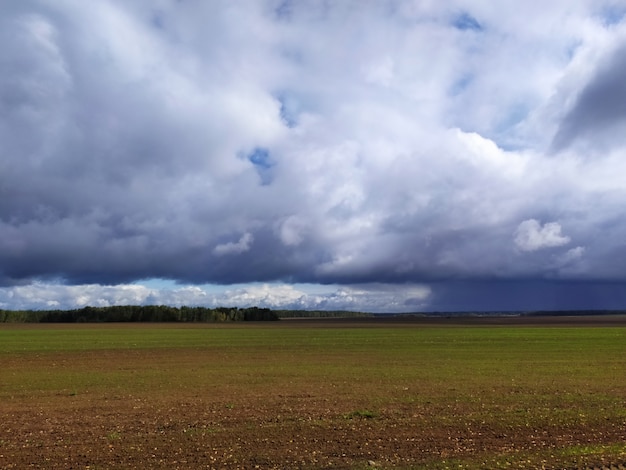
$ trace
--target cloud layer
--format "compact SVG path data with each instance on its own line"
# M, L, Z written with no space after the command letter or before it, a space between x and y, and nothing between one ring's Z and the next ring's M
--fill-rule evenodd
M75 304L80 292L113 289L109 303L133 281L152 278L170 279L183 284L269 283L287 288L293 283L345 285L354 293L369 290L388 300L374 285L403 290L403 303L418 289L419 308L438 308L471 285L488 297L494 289L520 282L559 290L561 283L618 285L626 280L626 223L622 215L626 196L624 51L626 47L626 8L614 1L500 2L488 5L478 1L412 2L389 0L358 2L277 1L149 2L63 0L7 2L0 4L0 277L5 305L22 305L10 293L66 288L48 299L62 306ZM177 302L169 290L162 301ZM304 306L316 304L306 293Z
M313 310L346 310L388 313L420 310L424 307L431 292L428 287L413 287L408 289L404 287L374 284L357 287L353 286L329 286L322 288L303 285L267 284L253 284L234 287L218 291L214 288L193 286L179 287L151 287L135 284L111 286L91 285L69 286L36 283L25 286L18 286L8 289L0 289L0 309L72 309L87 306L142 305L207 306L213 308L227 306L249 307L255 306L278 309Z

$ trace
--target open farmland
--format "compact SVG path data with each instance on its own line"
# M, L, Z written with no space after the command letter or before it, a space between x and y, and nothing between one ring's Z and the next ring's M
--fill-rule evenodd
M626 464L626 322L619 316L609 326L581 321L536 319L537 324L440 321L391 322L367 320L337 321L298 320L252 324L152 324L0 325L0 469L221 468L587 468Z

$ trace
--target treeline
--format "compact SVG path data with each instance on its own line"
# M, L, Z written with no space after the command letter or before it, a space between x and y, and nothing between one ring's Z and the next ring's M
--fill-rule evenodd
M18 311L6 310L0 310L0 323L76 323L87 322L91 323L104 322L216 322L239 321L274 321L279 319L278 314L270 309L254 307L246 308L235 308L220 307L216 308L196 307L176 307L159 305L137 306L127 306L87 307L71 310L22 310Z

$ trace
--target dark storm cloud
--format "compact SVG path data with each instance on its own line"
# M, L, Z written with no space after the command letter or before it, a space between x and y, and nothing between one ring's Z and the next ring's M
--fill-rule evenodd
M444 284L436 284L432 285L433 295L428 307L435 311L508 311L512 310L525 311L552 310L584 310L623 309L626 304L626 289L623 283L597 282L574 282L526 280L521 279L514 282L502 281L451 282Z
M596 140L610 147L617 142L623 144L623 139L619 139L619 134L623 135L626 130L626 46L622 45L601 65L589 81L580 92L573 107L566 115L560 125L553 142L553 149L557 151L565 148L577 140Z

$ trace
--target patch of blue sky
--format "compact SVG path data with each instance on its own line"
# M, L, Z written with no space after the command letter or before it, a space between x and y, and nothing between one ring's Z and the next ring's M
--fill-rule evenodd
M529 111L529 106L526 104L518 103L509 109L505 116L501 119L497 127L497 131L502 133L509 132L511 128L516 126L526 119L528 115Z
M274 165L271 160L271 155L268 149L261 147L257 147L246 157L254 166L260 178L263 185L271 184L272 178L271 170Z
M251 288L267 286L272 287L282 286L286 284L280 281L272 282L258 282L230 284L226 285L209 283L201 284L193 284L181 283L168 279L150 278L140 280L133 283L135 285L139 285L153 290L166 291L170 291L193 286L199 288L206 293L216 295L223 294L227 291L236 291ZM328 295L339 289L339 285L333 284L326 285L307 283L288 283L289 287L306 295Z
M492 140L502 149L506 151L515 151L523 149L525 145L523 139L521 139L519 133L516 128L527 118L530 111L530 105L519 103L509 109L507 113L499 120L492 133L485 136Z
M626 15L626 6L611 5L601 10L600 15L602 22L605 26L612 26L621 23Z
M280 102L280 116L283 122L290 128L297 126L298 122L298 117L300 113L300 108L301 106L299 100L291 93L284 92L276 95L276 99Z
M244 285L235 285L227 286L215 284L203 284L199 285L187 283L180 283L174 280L168 279L150 278L136 281L132 284L142 286L152 290L163 291L170 291L177 290L189 287L197 287L209 294L218 294L222 293L226 290L230 289L230 290L239 288Z
M254 164L257 167L261 169L268 169L272 167L270 160L270 154L268 149L260 147L256 147L248 157L248 160Z
M153 13L150 20L151 25L156 29L160 30L164 30L165 26L164 22L163 15L162 13L157 11L157 12Z
M466 31L475 31L480 32L484 30L484 29L477 19L472 16L466 12L464 12L453 18L452 22L452 26L459 30Z
M468 121L463 122L456 120L452 120L449 125L452 127L458 127L461 131L469 133L474 132L479 134L483 137L491 140L501 149L507 151L518 151L526 148L526 140L521 136L519 127L528 117L531 108L529 104L519 103L512 106L504 113L488 128L477 128L473 126Z
M282 20L287 20L291 19L293 11L293 0L282 0L274 9L274 13L277 19Z
M474 77L472 74L467 74L462 76L456 81L452 85L449 90L449 96L457 96L461 94L473 83Z
M566 49L565 52L565 56L568 62L572 60L580 49L582 45L583 44L581 40L576 40L578 41L572 41Z
M181 284L180 284L173 280L168 279L151 278L147 279L138 280L132 284L137 285L143 286L149 289L158 290L170 290L182 288Z

